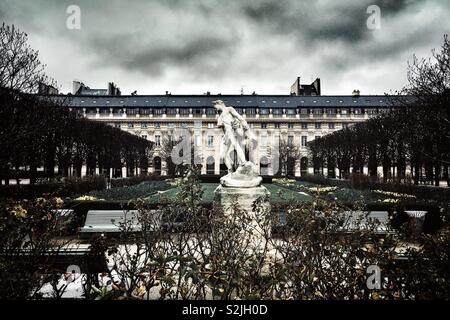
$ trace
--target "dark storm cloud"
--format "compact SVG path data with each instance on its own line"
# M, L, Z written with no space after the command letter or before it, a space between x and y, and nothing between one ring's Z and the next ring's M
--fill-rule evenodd
M418 3L420 0L376 0L354 1L340 1L340 6L331 5L331 2L322 4L311 2L307 4L292 0L268 0L253 2L243 4L243 12L250 19L257 23L262 24L276 32L292 33L306 37L312 43L330 40L341 40L347 42L359 42L371 36L372 32L366 27L366 23L368 15L366 10L369 5L378 5L383 15L388 16L399 14L404 10Z
M153 75L152 80L157 81L166 77L207 84L218 81L231 83L271 81L277 89L280 81L289 82L291 77L307 73L330 79L330 87L338 86L336 74L340 77L357 72L362 82L366 82L364 70L371 70L377 65L377 72L389 74L393 64L402 65L409 54L439 46L439 39L449 28L450 3L446 0L323 0L311 1L289 0L211 0L195 1L173 0L131 0L127 1L113 0L108 1L66 0L0 0L0 17L8 23L13 23L30 34L30 39L37 40L38 49L47 54L46 63L50 65L61 51L71 58L62 58L64 66L54 66L59 75L70 79L74 71L87 70L91 79L97 74L120 75L130 81L139 76ZM65 29L66 9L69 4L80 5L82 16L82 28L78 32ZM367 7L374 4L380 6L382 18L382 30L372 31L367 28Z
M373 1L373 4L375 4L379 6L382 10L385 15L394 15L398 13L400 13L406 9L421 2L423 0L379 0L377 1Z
M231 56L235 44L238 43L238 38L228 39L223 39L212 36L205 35L201 35L186 40L182 42L162 41L155 41L148 45L136 43L133 39L140 38L138 34L131 38L126 35L118 35L120 36L100 37L95 37L88 39L93 51L101 54L106 62L115 64L128 70L137 72L158 74L163 72L165 66L181 66L188 67L193 70L198 69L197 72L212 73L219 71L226 68L226 64L221 64L212 69L205 69L200 66L207 64L208 60L224 59L228 56Z
M346 41L354 41L362 39L365 32L364 24L366 19L365 12L366 6L362 5L345 7L337 11L333 11L325 6L321 7L313 6L315 4L298 6L294 1L265 1L256 3L244 4L243 11L247 17L257 23L262 24L276 32L283 33L287 33L304 37L313 42L332 39L340 39ZM329 16L325 19L320 19L324 14Z

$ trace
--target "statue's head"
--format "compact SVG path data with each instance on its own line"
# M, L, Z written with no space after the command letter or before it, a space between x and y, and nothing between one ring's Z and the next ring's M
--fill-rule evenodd
M225 106L224 102L221 100L216 100L212 102L215 109L220 110L222 110Z

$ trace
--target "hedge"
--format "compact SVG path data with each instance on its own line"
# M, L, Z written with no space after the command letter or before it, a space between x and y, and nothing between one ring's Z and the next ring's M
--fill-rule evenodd
M65 197L87 193L94 190L102 190L106 188L106 179L102 176L89 176L82 178L68 178L63 181L57 182L47 182L36 184L10 185L4 186L0 186L0 197L5 198L24 199L28 199L40 197L44 194L50 194L54 196Z
M448 202L450 199L450 188L433 187L429 186L424 186L409 184L375 182L373 182L368 179L356 179L344 180L327 178L322 175L305 175L297 180L326 185L336 186L342 188L352 188L362 190L380 190L415 195L417 199L434 200L440 202Z

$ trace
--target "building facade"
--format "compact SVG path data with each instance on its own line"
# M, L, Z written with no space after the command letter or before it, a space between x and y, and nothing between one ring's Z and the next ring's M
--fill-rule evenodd
M273 175L281 170L274 160L274 154L269 151L281 139L298 148L300 154L285 174L295 176L313 172L308 155L307 143L317 138L358 122L364 121L392 107L388 97L377 95L360 95L356 90L353 95L333 96L320 96L320 78L311 85L301 86L298 78L294 84L296 89L289 95L219 95L174 95L167 93L163 95L113 95L75 94L68 97L70 107L89 119L103 122L154 142L155 146L150 172L167 174L168 165L162 151L164 142L181 132L188 131L202 168L202 174L223 174L225 169L219 158L219 148L221 136L221 129L217 127L216 122L218 115L212 104L214 100L223 100L227 106L233 106L246 120L257 137L257 144L253 154L253 160L259 167L262 175Z

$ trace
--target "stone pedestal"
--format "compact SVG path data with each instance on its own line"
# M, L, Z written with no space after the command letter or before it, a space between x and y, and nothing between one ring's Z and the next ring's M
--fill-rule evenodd
M270 196L270 192L263 186L247 188L237 187L225 187L220 185L216 188L215 193L216 199L221 203L226 213L230 205L234 202L238 203L241 209L248 211L252 211L252 206L255 200L261 197ZM270 206L269 202L266 204Z
M270 222L265 218L270 212L270 202L267 200L261 203L260 209L258 212L254 212L252 207L254 203L258 198L270 196L270 192L263 186L248 188L228 187L218 186L215 191L216 200L220 202L226 216L230 216L235 213L232 206L235 205L241 210L240 214L246 215L245 218L248 218L249 223L248 223L240 236L252 236L253 250L265 245L265 236L270 236Z

